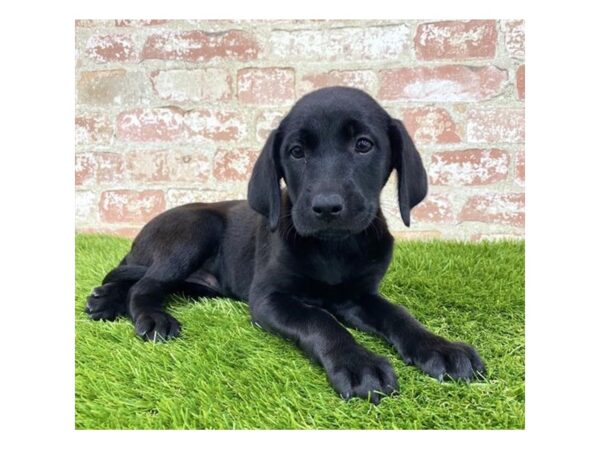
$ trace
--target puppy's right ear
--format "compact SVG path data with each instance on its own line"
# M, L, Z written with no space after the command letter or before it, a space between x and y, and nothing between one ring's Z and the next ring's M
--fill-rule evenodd
M276 154L278 146L278 130L274 130L270 134L254 166L248 186L248 200L250 207L268 219L269 227L272 232L276 229L279 221L281 196L280 185L280 181L281 177L276 158Z

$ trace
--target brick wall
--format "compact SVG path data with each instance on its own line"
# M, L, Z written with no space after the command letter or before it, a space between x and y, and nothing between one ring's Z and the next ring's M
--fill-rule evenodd
M430 179L430 192L426 201L414 209L411 229L402 226L395 196L394 176L383 191L382 204L391 229L400 237L419 238L441 237L472 240L524 236L524 22L487 20L434 22L426 21L258 21L76 20L76 85L75 136L76 226L79 231L132 235L150 218L167 208L188 202L245 198L250 171L268 133L298 97L314 89L328 85L350 85L369 91L391 113L405 122L424 160Z

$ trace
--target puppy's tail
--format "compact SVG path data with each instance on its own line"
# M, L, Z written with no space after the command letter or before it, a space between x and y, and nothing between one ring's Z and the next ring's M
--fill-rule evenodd
M131 282L135 282L139 280L144 276L149 267L137 265L121 265L110 271L103 279L102 284L108 284L106 283L125 281Z

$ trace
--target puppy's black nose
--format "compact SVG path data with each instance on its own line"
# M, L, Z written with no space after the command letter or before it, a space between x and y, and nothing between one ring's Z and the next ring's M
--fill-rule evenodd
M318 217L323 218L331 218L339 215L343 211L344 207L343 199L340 195L336 194L317 194L312 201L312 210Z

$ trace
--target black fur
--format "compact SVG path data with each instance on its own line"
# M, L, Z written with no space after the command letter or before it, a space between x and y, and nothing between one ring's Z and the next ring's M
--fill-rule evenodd
M211 297L224 296L248 301L253 322L267 330L292 340L324 368L333 387L344 397L360 396L375 402L398 387L390 362L360 346L341 323L377 334L387 340L407 363L416 365L435 378L471 379L486 369L473 348L432 334L402 307L389 303L378 294L378 286L391 260L393 242L379 205L380 192L393 170L397 171L399 206L404 224L410 224L410 209L422 201L427 192L427 177L419 155L403 124L389 116L367 93L351 88L334 87L318 90L300 99L270 136L254 168L248 190L248 201L189 204L168 210L150 221L136 238L128 255L89 296L87 311L92 319L111 320L122 314L132 318L137 335L152 340L172 338L180 333L180 323L163 309L168 294L179 291L197 296ZM283 178L287 189L279 188Z

